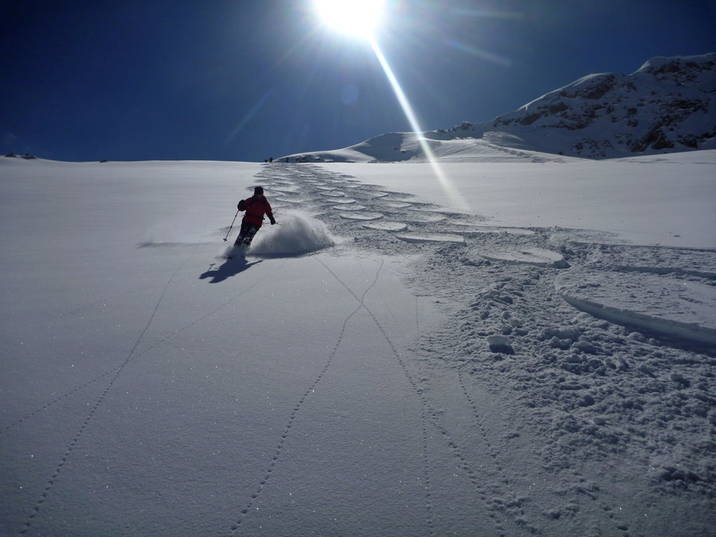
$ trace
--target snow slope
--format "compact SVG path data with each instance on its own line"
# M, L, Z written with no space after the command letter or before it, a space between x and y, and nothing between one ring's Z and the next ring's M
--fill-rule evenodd
M507 160L550 161L561 155L599 159L700 149L716 149L716 52L697 56L656 57L647 61L632 74L607 73L591 74L533 100L513 112L502 115L491 121L476 123L465 122L457 126L424 133L435 155L443 161L478 161L501 162ZM425 159L414 133L390 133L375 137L344 149L304 153L282 157L286 161L321 162L392 162Z
M529 163L525 162L499 163L442 163L441 167L447 179L473 213L489 219L489 223L507 227L542 227L579 228L582 236L591 241L629 241L642 244L716 249L716 151L710 150L658 156L626 158L603 161L573 160L566 162ZM431 166L423 163L381 164L338 164L325 164L337 172L353 175L368 183L379 183L388 189L413 193L424 203L431 202L451 210L461 210L436 179ZM554 230L555 241L560 237L560 230Z
M354 162L358 163L381 162L425 161L425 156L414 132L384 134L343 149L302 153L281 157L278 161L289 162ZM452 139L444 139L435 133L426 133L427 143L439 161L452 162L533 162L564 161L569 159L556 155L540 152L520 149L500 142L497 136L476 137L469 136Z
M156 536L237 535L545 535L703 535L714 525L714 348L685 334L632 324L632 313L710 328L716 316L710 294L681 293L681 289L713 289L716 261L709 218L713 218L713 156L707 152L602 167L606 163L501 163L484 169L457 163L447 169L474 211L457 213L442 197L425 165L267 165L211 162L67 163L0 158L0 248L3 253L0 402L0 535L98 535ZM280 225L262 228L246 258L225 259L225 236L239 200L258 182L264 186ZM593 178L619 169L623 192L642 190L653 220L678 221L674 214L689 208L688 245L653 246L665 237L660 226L644 227L631 202L615 203L614 183L594 181L588 198L568 193L576 168ZM621 313L606 321L565 302L580 274L600 275L598 293L579 291ZM544 220L562 222L560 229L543 224L534 205L518 218L516 193L528 192L542 182ZM654 188L649 199L642 188L650 176L664 183L682 180L681 197ZM633 225L643 245L629 244L613 232L615 218L628 236ZM500 214L496 219L480 214L488 198ZM661 302L652 302L659 288L669 295ZM477 176L485 183L477 189L466 188ZM370 214L370 221L345 217Z

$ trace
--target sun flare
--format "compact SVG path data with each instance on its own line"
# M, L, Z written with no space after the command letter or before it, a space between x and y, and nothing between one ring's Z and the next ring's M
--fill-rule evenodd
M337 32L355 37L371 39L380 25L383 18L384 0L313 0L313 6L323 24L328 28Z

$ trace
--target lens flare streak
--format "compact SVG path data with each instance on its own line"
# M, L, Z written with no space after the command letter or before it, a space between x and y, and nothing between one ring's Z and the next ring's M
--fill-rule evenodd
M267 101L272 95L274 90L271 89L263 95L245 115L237 125L227 136L225 140L225 144L230 143L239 133L257 114L263 107Z
M466 211L468 207L464 199L448 178L441 167L425 137L412 107L386 58L375 40L371 40L371 46L390 84L422 150L441 186L455 207Z
M512 65L511 59L473 47L452 39L449 39L444 42L453 48L491 62L508 67Z

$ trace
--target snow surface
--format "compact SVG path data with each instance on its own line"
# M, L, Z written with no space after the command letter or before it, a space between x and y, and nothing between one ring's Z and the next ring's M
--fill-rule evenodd
M716 287L708 284L674 278L668 278L650 274L622 273L589 270L585 271L574 271L561 275L556 282L557 289L568 302L579 309L601 318L665 335L699 342L716 348L716 299Z
M641 244L705 248L716 248L716 149L667 155L598 161L576 160L560 163L487 163L478 165L466 163L441 163L442 170L473 213L490 219L490 224L512 227L559 227L598 230L604 242L612 237ZM369 183L380 183L384 188L412 192L421 201L459 210L437 180L430 165L413 163L395 164L323 164L326 169L355 176Z
M483 258L499 261L540 265L552 266L563 268L568 266L564 260L563 255L558 252L542 248L530 247L519 249L485 249L480 254Z
M395 236L407 242L432 242L455 243L463 243L464 239L462 236L453 234L439 233L402 233Z
M716 280L714 151L606 162L445 164L445 170L472 210L455 212L425 164L268 165L216 162L66 163L0 158L0 249L3 253L0 402L0 535L59 536L73 535L182 536L272 535L704 536L716 525L714 346L684 330L659 331L659 326L715 327L713 291ZM260 183L276 208L277 226L263 226L245 257L223 258L225 237L238 200ZM319 192L340 192L361 203L375 221L350 220L338 199ZM424 238L451 236L460 242L401 240L400 235ZM444 218L410 220L419 211Z

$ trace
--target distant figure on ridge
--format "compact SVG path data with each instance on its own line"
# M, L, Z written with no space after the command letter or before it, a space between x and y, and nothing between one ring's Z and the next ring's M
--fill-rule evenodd
M274 225L276 221L273 215L271 206L268 201L264 196L263 188L260 186L256 186L252 197L240 201L237 206L238 210L246 212L243 218L239 234L234 244L237 247L243 245L247 247L251 244L252 239L263 223L264 215L267 215L271 224Z

